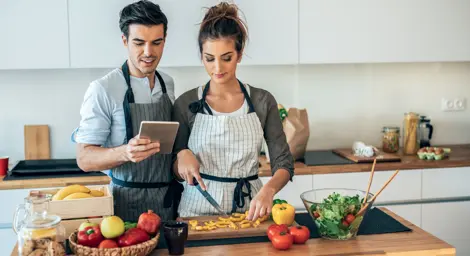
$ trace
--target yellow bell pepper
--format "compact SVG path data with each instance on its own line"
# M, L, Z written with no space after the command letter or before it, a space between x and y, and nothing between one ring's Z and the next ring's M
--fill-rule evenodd
M294 222L295 213L295 209L292 205L285 203L281 203L283 204L275 204L272 208L272 217L274 222L279 225L281 224L285 224L289 226Z

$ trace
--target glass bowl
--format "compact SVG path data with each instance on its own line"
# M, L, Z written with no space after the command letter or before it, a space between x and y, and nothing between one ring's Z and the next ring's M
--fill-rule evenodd
M363 220L374 203L369 200L374 196L369 192L367 199L367 208L359 215L357 215L361 207L366 192L361 190L341 188L326 188L324 189L317 189L306 191L300 195L301 199L309 214L315 223L318 231L322 238L336 240L348 240L356 237L359 228Z

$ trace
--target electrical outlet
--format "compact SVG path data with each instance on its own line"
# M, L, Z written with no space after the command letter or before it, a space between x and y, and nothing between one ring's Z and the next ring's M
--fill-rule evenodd
M441 103L441 107L442 111L464 111L466 108L466 98L458 98L452 99L442 98Z

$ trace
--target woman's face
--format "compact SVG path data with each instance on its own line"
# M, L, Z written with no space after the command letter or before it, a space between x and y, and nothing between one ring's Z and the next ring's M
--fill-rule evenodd
M241 60L241 55L243 54L237 52L235 48L235 41L232 39L216 39L214 40L207 40L203 43L202 52L202 60L205 67L206 71L214 82L218 84L223 84L228 82L236 78L236 71L237 65Z

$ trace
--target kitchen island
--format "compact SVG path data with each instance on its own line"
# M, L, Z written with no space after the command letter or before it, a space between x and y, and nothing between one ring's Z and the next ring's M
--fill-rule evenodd
M359 236L355 239L347 241L334 241L317 238L308 240L306 244L302 245L293 245L288 251L281 251L274 249L270 242L226 245L206 246L185 248L185 255L199 255L203 256L212 255L274 255L318 255L327 256L380 255L409 256L451 256L456 255L456 251L454 247L421 229L408 221L386 209L380 208L385 212L412 230L411 232L407 232L375 235L365 235ZM167 249L157 249L150 255L169 255ZM16 245L11 256L18 256Z

